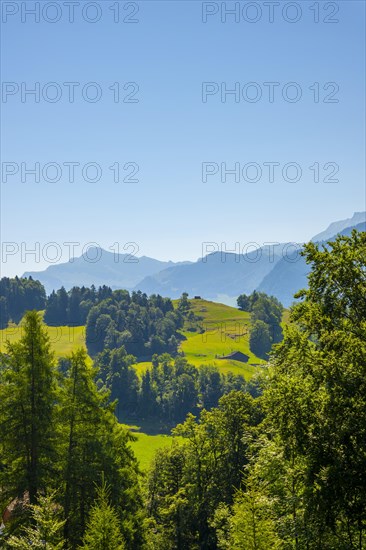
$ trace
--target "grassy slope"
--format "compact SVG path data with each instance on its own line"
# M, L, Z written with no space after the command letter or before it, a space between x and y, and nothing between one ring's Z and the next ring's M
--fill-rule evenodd
M256 365L264 363L249 350L249 342L250 314L226 305L199 299L200 300L191 300L192 310L196 315L202 318L200 325L205 332L201 334L189 332L183 333L186 338L181 345L181 349L186 355L189 362L197 366L201 364L214 364L223 372L232 372L238 374L242 374L248 379L255 373ZM241 351L250 357L247 364L237 361L217 359L220 355L227 355L234 351Z
M171 435L159 434L152 435L135 431L135 427L126 425L126 427L130 429L137 438L138 439L130 444L140 465L140 470L145 471L148 469L157 450L162 448L171 447L174 438Z
M195 366L204 365L215 365L224 373L231 372L242 375L249 380L256 370L256 366L264 362L254 355L249 349L250 313L242 312L235 308L222 304L201 299L197 300L193 299L190 302L194 313L201 318L200 325L205 333L182 331L185 340L181 343L180 348L185 354L189 362ZM218 359L218 356L227 355L234 351L241 351L250 357L247 364L237 361ZM152 363L144 362L136 365L136 370L140 374L146 370ZM174 305L177 306L179 300L173 300Z
M66 326L56 327L51 327L45 326L49 335L52 348L55 352L56 357L63 357L81 347L86 350L85 339L85 326L71 327ZM12 324L7 328L0 331L0 351L6 351L6 341L13 343L17 341L22 335L22 322L18 325Z
M132 448L140 465L140 469L144 471L148 469L157 450L163 448L172 446L173 437L166 435L148 435L143 433L135 434L137 437L137 441L131 443Z

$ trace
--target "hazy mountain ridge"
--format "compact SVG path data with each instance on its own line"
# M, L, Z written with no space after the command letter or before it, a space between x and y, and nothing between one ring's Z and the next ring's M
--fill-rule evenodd
M346 229L351 227L355 227L358 225L366 222L366 212L355 212L352 218L342 220L331 223L326 230L314 236L311 240L315 242L325 241L330 239L334 236Z
M229 296L237 296L241 293L251 293L282 257L282 249L285 244L272 248L268 247L262 247L257 250L244 255L229 253L214 252L189 265L172 267L157 274L146 278L136 285L135 290L140 290L148 294L160 293L177 299L185 290L191 295L201 295L208 299L217 299L218 294L225 294Z
M176 299L184 292L188 292L190 296L198 295L214 301L221 301L231 305L241 293L249 294L256 289L276 296L287 308L293 301L293 293L306 286L309 267L299 253L299 246L295 254L290 242L275 246L264 246L247 254L239 254L214 252L194 262L165 262L144 256L139 258L126 254L116 254L100 249L89 249L88 258L94 258L100 253L100 261L94 262L84 256L73 259L66 263L49 266L46 270L38 272L26 272L23 276L30 276L41 281L48 293L63 286L68 290L74 286L109 286L113 288L125 288L129 290L141 290L149 295L156 293ZM313 242L323 242L334 239L337 234L349 234L355 228L360 231L366 231L366 212L356 212L351 218L334 222L326 230L312 237Z
M258 287L258 291L264 292L270 295L274 295L282 302L285 307L289 307L294 301L293 295L301 289L307 287L307 276L310 271L310 267L303 257L299 256L295 261L291 262L291 259L282 258L276 265L270 273L266 276ZM348 227L322 241L317 240L316 242L325 244L329 240L334 240L337 234L346 235L350 235L353 229L360 231L366 231L366 223L364 222L354 226Z
M87 257L84 253L81 257L73 258L67 262L49 266L46 270L38 272L25 272L23 276L27 277L31 276L42 283L48 293L63 286L68 290L74 286L91 286L93 283L96 287L106 285L114 288L124 288L131 290L142 279L148 275L152 275L172 266L185 264L185 262L176 263L172 262L166 262L147 257L135 257L130 254L116 254L103 249L89 248ZM98 261L93 260L99 257Z

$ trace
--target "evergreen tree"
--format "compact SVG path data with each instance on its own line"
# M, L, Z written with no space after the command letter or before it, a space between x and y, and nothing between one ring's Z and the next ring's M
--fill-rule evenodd
M137 404L139 380L135 370L133 366L137 360L131 355L127 355L125 348L121 347L108 353L108 362L101 373L106 385L111 392L111 400L118 400L117 410L119 417L123 411L129 413L134 413L137 408ZM96 363L98 366L98 359Z
M59 315L58 302L58 298L56 292L53 290L48 298L45 312L44 317L44 322L49 326L57 326L58 324Z
M17 324L23 316L26 310L40 310L44 309L46 302L46 296L44 286L38 281L34 281L32 277L26 278L9 278L5 277L0 280L0 327L5 329L10 319Z
M63 286L57 293L53 291L47 300L47 304L45 312L44 320L47 325L52 326L63 326L68 324L69 320L68 316L69 298L67 292ZM75 306L73 303L73 314L75 314Z
M117 422L114 412L114 404L108 404L109 393L98 389L95 383L96 369L87 365L87 356L84 350L80 350L72 354L64 381L63 396L60 414L62 419L65 454L64 469L64 481L65 536L72 548L76 548L81 541L86 526L87 516L95 498L95 482L99 480L104 470L107 483L112 484L111 498L114 504L118 506L121 524L125 536L130 542L143 535L137 532L141 502L137 481L135 460L127 443L133 438Z
M4 296L0 296L0 329L3 329L7 327L10 319L10 317L8 309L8 304L7 300Z
M0 472L1 499L11 499L28 491L31 505L37 504L37 494L51 484L57 474L56 457L56 436L53 409L56 398L54 359L50 349L49 339L37 312L33 311L25 315L23 327L23 335L17 343L7 344L7 352L3 359L3 366L0 372L0 422L2 461L5 466Z
M68 306L68 324L74 326L78 326L83 324L82 313L80 306L82 300L82 296L81 291L79 287L73 287L69 293Z
M7 546L12 549L25 550L33 549L54 550L62 550L64 547L64 542L62 536L62 530L64 523L60 518L60 514L59 507L54 502L55 494L47 496L38 495L38 504L30 505L31 516L33 521L31 526L24 528L21 536L11 536L7 542Z
M124 550L126 547L122 537L118 515L110 503L110 490L105 482L103 476L101 485L97 490L97 499L90 512L89 519L83 539L83 544L81 548L85 550Z
M68 323L68 312L69 298L67 293L64 287L61 287L61 288L57 293L59 316L58 322L60 326L67 325Z

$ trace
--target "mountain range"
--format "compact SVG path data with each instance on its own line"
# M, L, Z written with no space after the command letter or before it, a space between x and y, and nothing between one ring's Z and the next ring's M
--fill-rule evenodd
M30 276L41 281L48 293L63 286L68 290L74 286L98 286L107 285L113 288L125 288L129 290L141 290L149 295L155 293L177 299L183 292L188 292L190 296L198 295L210 300L234 305L239 294L250 294L254 289L276 296L287 308L293 301L293 296L296 291L306 286L310 268L300 254L302 243L297 246L289 242L272 246L268 245L244 254L213 252L194 262L165 262L146 257L134 258L127 254L116 254L100 249L88 251L88 259L84 256L74 258L66 263L49 266L46 270L38 272L26 272L23 276ZM366 231L366 212L357 212L350 218L334 222L326 230L312 237L313 242L323 243L333 239L339 234L348 235L354 228L360 231ZM89 257L100 257L99 262L90 262Z
M83 286L90 287L93 283L96 287L107 285L114 289L120 288L133 289L137 283L146 277L160 272L173 266L178 266L185 263L166 262L147 257L135 257L130 254L119 254L107 251L103 249L90 247L87 252L79 257L71 259L67 262L49 266L46 270L38 272L26 272L22 277L31 277L42 282L48 294L53 290L60 289L63 285L67 291L74 286Z

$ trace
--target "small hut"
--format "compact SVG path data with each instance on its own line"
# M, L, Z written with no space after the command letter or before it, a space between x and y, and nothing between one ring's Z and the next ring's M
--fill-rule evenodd
M218 359L224 359L233 360L241 362L246 363L249 361L249 356L240 351L236 351L224 356L218 357Z

